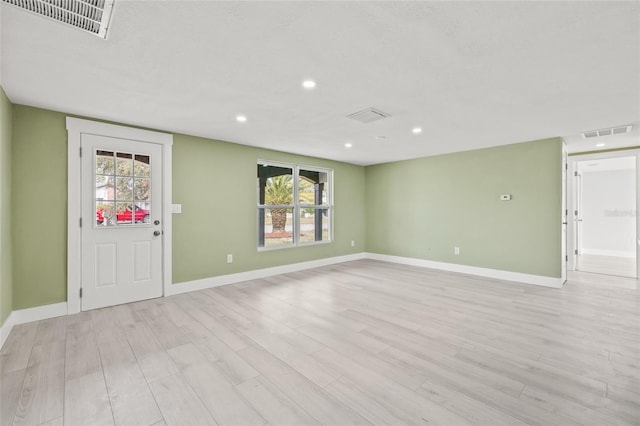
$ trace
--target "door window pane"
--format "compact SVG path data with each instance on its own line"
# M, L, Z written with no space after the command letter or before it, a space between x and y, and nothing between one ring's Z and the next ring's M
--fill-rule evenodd
M150 192L151 183L150 174L150 156L140 154L117 152L102 150L95 150L95 174L96 188L95 192L96 208L96 226L114 226L136 224L146 224L150 222L151 207Z
M114 202L96 201L96 225L101 226L115 226L115 218L114 213L115 211Z
M150 198L150 178L136 178L134 188L134 201L148 201Z
M129 177L116 177L116 201L133 201L132 185L133 187L133 179Z
M110 175L114 175L114 152L108 151L96 151L96 174Z
M127 202L116 202L116 214L117 224L128 224L132 223L132 216L133 218L132 209L132 205Z
M133 176L133 165L132 154L128 153L116 153L116 175L121 176Z
M96 191L95 195L97 200L114 200L115 190L115 181L113 176L96 175Z
M142 177L146 177L150 176L150 157L145 155L137 155L136 153L135 157L134 168L134 172L135 176Z

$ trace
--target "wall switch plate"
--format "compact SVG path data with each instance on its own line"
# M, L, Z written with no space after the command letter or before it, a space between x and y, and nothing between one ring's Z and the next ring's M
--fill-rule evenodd
M510 201L511 199L511 194L503 194L500 196L500 200L503 201Z
M172 204L172 213L177 214L183 213L182 212L182 205L180 204Z

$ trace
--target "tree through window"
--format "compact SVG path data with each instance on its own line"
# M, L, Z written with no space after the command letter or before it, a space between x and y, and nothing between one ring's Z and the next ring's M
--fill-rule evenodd
M259 161L257 167L258 207L258 248L285 247L331 241L331 200L330 195L332 171L328 169L313 168L304 166Z

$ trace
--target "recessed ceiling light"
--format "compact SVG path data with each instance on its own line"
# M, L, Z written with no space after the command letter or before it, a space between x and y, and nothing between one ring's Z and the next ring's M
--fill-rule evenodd
M345 146L347 148L351 148L353 146L352 143L345 143L344 147Z
M375 139L381 140L385 140L387 137L383 135L377 135L379 136L375 136Z
M316 86L316 82L312 80L305 80L302 82L302 86L306 89L314 89Z
M415 127L412 129L412 133L415 134L420 134L422 132L422 128L420 127Z
M243 115L237 115L236 117L236 121L242 123L246 122L247 121L247 117Z
M604 143L599 143L595 145L597 146L595 147L603 147L607 145Z

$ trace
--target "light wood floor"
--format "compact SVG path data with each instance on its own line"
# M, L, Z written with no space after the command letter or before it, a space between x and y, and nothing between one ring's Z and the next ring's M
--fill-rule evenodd
M580 271L612 275L636 278L636 261L635 257L632 258L626 257L606 256L598 255L583 254L579 256L578 268Z
M640 294L636 280L581 273L572 274L564 289L552 289L364 260L165 298L102 309L15 327L2 351L1 424L94 425L263 425L352 424L433 425L640 425Z

